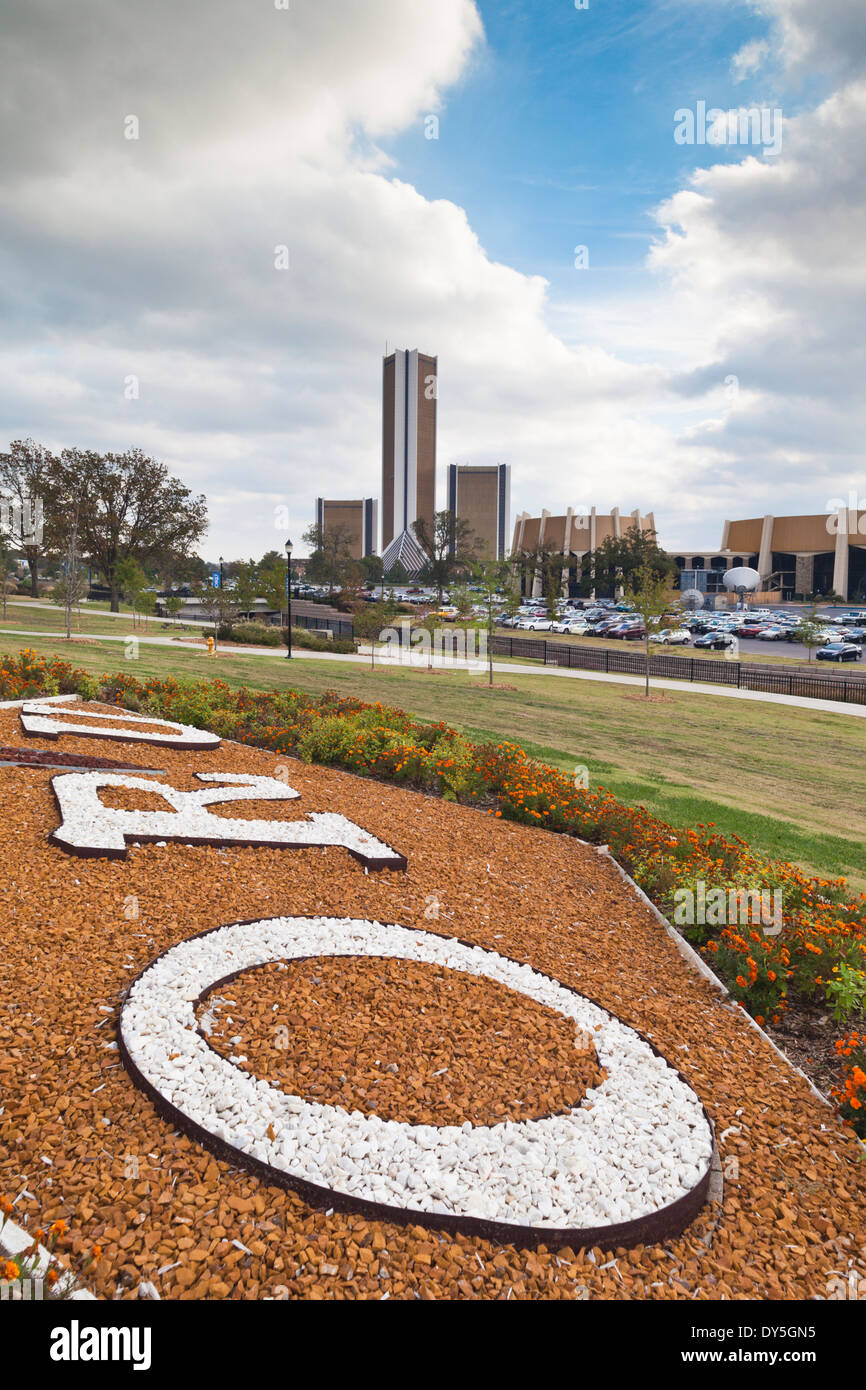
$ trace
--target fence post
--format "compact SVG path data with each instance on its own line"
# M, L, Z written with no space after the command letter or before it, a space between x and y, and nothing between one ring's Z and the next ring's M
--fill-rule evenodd
M793 694L793 675L789 675L789 696Z
M737 683L737 688L740 689L741 688L742 674L742 661L738 660L737 668L738 672Z
M695 677L695 659L691 657L690 662L690 675L689 679L693 684Z

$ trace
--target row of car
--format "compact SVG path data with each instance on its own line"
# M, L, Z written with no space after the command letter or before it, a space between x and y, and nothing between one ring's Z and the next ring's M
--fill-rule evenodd
M732 646L734 639L744 638L765 642L787 642L816 648L817 659L836 661L856 661L862 659L862 646L866 639L866 627L846 626L844 618L827 618L825 626L816 629L813 625L804 626L802 617L796 613L771 615L767 612L753 611L745 614L725 615L717 617L706 614L692 616L686 625L695 636L695 646L719 649Z
M693 644L696 649L720 651L735 648L740 638L798 643L803 639L802 619L796 614L772 615L769 610L752 610L746 613L714 615L703 613L683 618L678 625L661 628L653 634L653 641L668 646L687 646ZM609 603L578 611L574 605L564 605L556 618L551 618L545 608L525 606L516 616L501 615L498 625L528 632L592 636L630 641L643 641L647 634L642 618L628 611L628 604ZM817 646L817 660L848 662L862 660L862 644L866 642L866 627L846 626L846 621L860 615L851 614L842 619L832 619L816 633L810 631L810 645Z

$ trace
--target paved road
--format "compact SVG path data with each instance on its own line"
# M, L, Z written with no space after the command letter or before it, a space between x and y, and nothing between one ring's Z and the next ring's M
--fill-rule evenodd
M866 706L832 701L738 689L725 686L654 678L652 683L656 688L687 693L697 697L706 695L784 705L866 719ZM503 675L513 674L542 675L639 687L644 687L644 677L573 670L536 663L525 665L517 661L493 662L493 672ZM332 654L294 648L294 658L370 666L370 649L361 647L359 655ZM215 658L209 658L201 647L196 647L206 663L215 662L212 671L216 673L219 655L257 655L285 661L285 656L278 648L244 647L221 647ZM142 645L168 646L176 649L193 644L181 644L171 637L140 636L136 639ZM65 639L65 633L0 629L0 635ZM487 671L487 664L456 659L446 662L453 669L470 670L482 677ZM426 656L404 651L400 664L422 668L428 665ZM92 640L126 643L130 636L103 635ZM381 656L377 658L377 665L399 664L386 661ZM202 675L209 674L207 667L203 666ZM434 661L434 665L443 666L444 661Z

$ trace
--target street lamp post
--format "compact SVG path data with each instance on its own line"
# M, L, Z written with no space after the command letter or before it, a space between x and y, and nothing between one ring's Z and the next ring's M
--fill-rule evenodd
M286 582L287 604L287 659L292 659L291 614L291 567L292 545L291 540L287 540L285 546L287 561Z

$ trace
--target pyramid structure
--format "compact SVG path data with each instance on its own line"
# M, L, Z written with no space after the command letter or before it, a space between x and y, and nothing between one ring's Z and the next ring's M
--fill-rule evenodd
M429 559L415 536L413 529L409 527L393 538L384 551L382 557L385 575L398 564L402 567L408 577L413 578L419 576L429 563Z

